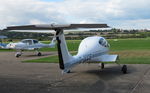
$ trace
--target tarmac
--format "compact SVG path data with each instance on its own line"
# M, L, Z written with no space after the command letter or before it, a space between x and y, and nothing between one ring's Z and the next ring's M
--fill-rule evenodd
M121 67L116 64L106 64L104 69L100 69L100 67L96 64L80 64L72 69L70 74L62 74L58 64L54 63L26 63L20 62L23 60L34 59L39 57L35 56L33 52L25 52L19 59L14 56L15 52L0 52L0 93L150 93L150 65L144 64L127 64L128 68L128 70L127 74L123 74L121 71ZM43 57L56 54L55 52L45 52Z

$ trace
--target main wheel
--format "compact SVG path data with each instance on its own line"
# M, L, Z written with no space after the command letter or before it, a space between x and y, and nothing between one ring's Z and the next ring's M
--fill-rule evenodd
M127 72L127 66L125 65L123 65L122 70L123 74L126 74Z
M67 73L71 73L70 69L69 71L68 69Z
M104 63L101 63L101 69L104 69Z
M40 52L36 55L41 56L42 54Z
M22 55L20 54L19 54L14 55L18 58Z

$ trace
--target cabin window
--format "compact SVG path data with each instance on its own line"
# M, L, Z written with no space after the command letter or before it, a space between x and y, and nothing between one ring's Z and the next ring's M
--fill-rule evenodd
M25 40L23 41L22 42L22 43L26 43L27 44L32 45L32 40Z
M101 46L105 47L109 47L109 46L107 42L104 38L100 38L99 43Z

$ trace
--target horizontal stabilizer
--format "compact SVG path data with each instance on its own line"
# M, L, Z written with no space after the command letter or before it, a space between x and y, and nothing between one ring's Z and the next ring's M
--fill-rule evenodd
M114 62L118 59L118 55L111 55L105 54L107 55L103 55L99 57L97 61L106 62Z

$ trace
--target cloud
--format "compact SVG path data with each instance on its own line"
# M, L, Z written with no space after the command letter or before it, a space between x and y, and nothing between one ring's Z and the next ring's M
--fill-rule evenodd
M138 19L140 20L136 19L138 20L129 20L119 21L115 21L115 25L113 25L111 26L117 28L122 29L150 29L150 19Z
M16 25L31 24L36 22L39 23L43 23L60 22L65 20L61 17L61 15L58 11L54 10L58 7L55 6L55 3L48 2L47 4L47 2L43 2L35 0L6 0L4 1L0 1L0 11L1 15L0 16L0 21L1 19L0 23L2 27L8 25Z
M29 24L50 23L99 23L107 23L111 26L116 27L122 28L120 27L127 28L150 28L150 12L149 14L150 8L150 1L148 0L132 0L128 1L122 0L59 0L56 2L53 0L47 1L49 0L1 0L0 3L0 14L1 12L0 19L0 27L3 28L9 25L22 25Z

